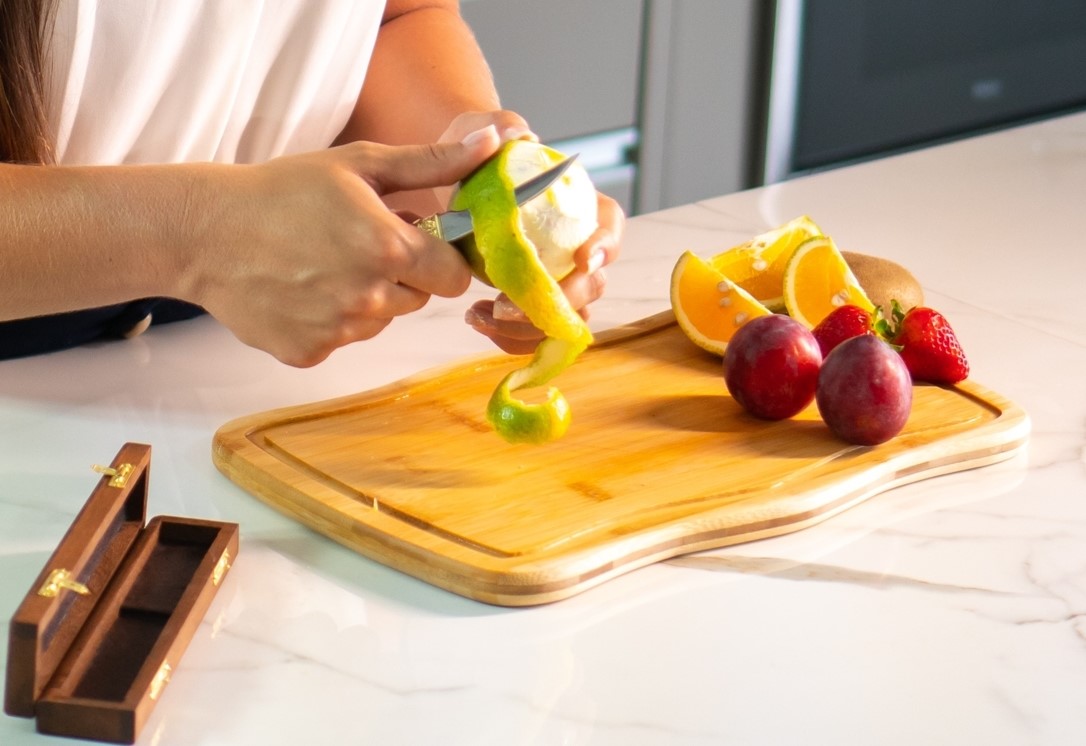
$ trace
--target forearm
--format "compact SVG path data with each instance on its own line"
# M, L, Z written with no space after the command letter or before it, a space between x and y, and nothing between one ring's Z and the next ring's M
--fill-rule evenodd
M427 2L423 0L390 0L363 89L350 119L336 142L361 140L398 144L437 142L456 117L467 112L496 112L500 106L489 69L471 31L461 18L457 2ZM450 189L439 188L392 195L386 200L391 207L422 215L443 209L449 197Z
M110 304L143 297L170 296L202 306L243 341L293 365L314 365L339 346L375 335L394 317L418 310L432 294L451 297L465 292L471 271L456 250L391 214L380 198L389 192L457 182L497 150L499 138L491 131L468 141L424 146L392 147L366 142L278 158L256 165L198 164L84 167L0 165L0 321Z
M364 86L356 107L339 141L366 140L396 144L434 142L456 116L467 111L493 111L500 107L489 69L471 31L460 17L456 2L392 1L388 5L385 22L380 31Z
M206 199L202 208L195 203L202 183L210 184L219 166L201 164L188 166L49 167L0 165L0 233L5 239L0 259L0 319L20 318L117 303L141 297L184 295L183 287L205 217L200 213L215 201Z

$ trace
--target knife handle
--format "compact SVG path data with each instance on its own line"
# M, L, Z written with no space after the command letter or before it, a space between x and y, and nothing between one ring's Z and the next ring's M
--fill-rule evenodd
M414 225L424 232L440 240L445 240L441 226L437 214L415 220Z

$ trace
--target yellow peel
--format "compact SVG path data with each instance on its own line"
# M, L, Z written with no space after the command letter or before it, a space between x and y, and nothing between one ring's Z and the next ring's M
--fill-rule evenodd
M503 438L510 442L542 443L566 433L571 417L568 403L557 389L551 387L544 402L531 404L513 396L513 392L546 384L574 361L593 339L586 323L571 306L555 280L546 270L533 246L524 233L514 195L514 185L504 164L510 148L506 146L463 183L452 204L453 209L468 209L471 213L475 237L475 248L482 260L485 275L494 286L505 293L547 337L537 348L529 364L510 373L499 383L487 406L487 420ZM556 160L562 156L553 150Z

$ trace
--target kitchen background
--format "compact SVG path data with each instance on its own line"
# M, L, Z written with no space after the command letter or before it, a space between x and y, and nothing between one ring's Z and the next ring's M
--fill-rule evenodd
M463 12L490 60L504 105L525 115L542 139L568 152L580 152L598 187L618 199L630 214L652 211L964 135L1086 107L1086 3L1081 0L911 0L554 0L462 0Z

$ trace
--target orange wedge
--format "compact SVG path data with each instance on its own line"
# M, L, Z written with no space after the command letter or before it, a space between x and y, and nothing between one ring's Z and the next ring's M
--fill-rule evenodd
M804 241L812 237L821 235L821 230L807 215L796 218L776 228L761 234L746 242L713 256L709 261L710 265L740 287L763 305L773 310L784 310L784 304L782 292L784 271L793 252Z
M772 313L769 309L703 259L688 251L679 258L672 272L670 290L671 304L680 328L697 346L721 356L728 342L741 325L752 318Z
M832 239L826 236L818 236L804 241L793 253L785 269L783 281L784 301L788 314L808 327L813 328L836 307L849 304L873 311L874 307Z

